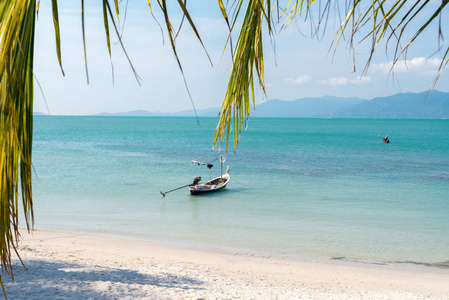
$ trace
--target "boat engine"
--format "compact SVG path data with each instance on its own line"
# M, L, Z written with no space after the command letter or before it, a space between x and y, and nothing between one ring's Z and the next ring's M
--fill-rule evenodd
M200 175L199 177L195 176L193 178L193 185L194 185L198 184L201 180L201 179Z

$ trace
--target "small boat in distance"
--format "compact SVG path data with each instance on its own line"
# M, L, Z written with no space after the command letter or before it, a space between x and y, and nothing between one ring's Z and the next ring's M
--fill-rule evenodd
M215 192L225 188L228 183L229 183L230 179L229 170L229 165L226 172L226 174L222 174L221 176L217 177L202 184L198 184L191 186L189 186L189 190L191 195L197 195L207 193Z
M383 143L389 143L390 142L388 136L388 135L383 138Z

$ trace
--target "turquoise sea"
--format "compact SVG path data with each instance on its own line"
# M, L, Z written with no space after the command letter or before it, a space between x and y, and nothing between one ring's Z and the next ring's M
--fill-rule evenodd
M247 130L242 132L240 145L234 153L231 145L224 164L230 166L231 181L224 191L209 195L191 196L185 188L162 197L160 193L192 182L193 175L202 176L204 182L209 176L207 167L190 165L191 160L207 160L212 146L212 135L217 122L215 118L201 118L199 127L195 118L34 116L33 158L35 173L33 187L35 206L35 228L75 232L144 240L169 245L212 251L256 255L268 255L293 259L327 260L331 259L390 264L408 262L427 264L449 264L449 120L299 119L251 119ZM219 164L215 163L211 176L219 176ZM380 136L390 136L391 144L383 144Z

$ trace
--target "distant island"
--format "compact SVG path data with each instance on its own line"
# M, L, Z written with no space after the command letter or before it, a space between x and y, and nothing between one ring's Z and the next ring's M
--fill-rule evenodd
M316 98L303 98L292 101L285 101L278 99L272 99L256 106L256 110L251 110L251 117L288 118L366 118L431 119L449 119L449 93L442 92L434 90L428 96L427 91L419 93L400 93L385 97L380 97L370 100L358 98L346 98L327 96ZM155 112L151 112L143 110L117 113L102 113L94 116L170 116L174 117L191 116L195 116L195 112L191 110L173 113ZM220 109L218 108L198 109L196 114L200 117L217 117Z

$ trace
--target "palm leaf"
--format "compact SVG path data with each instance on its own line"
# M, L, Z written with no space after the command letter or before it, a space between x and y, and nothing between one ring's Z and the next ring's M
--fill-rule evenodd
M58 9L57 0L52 0L52 8L55 31L55 33L56 47L58 59L63 75L65 75L64 72L62 65L61 52L61 46L60 35L59 22Z
M81 0L81 12L82 26L83 44L84 55L85 63L85 67L87 83L89 84L89 77L88 72L87 57L86 46L85 31L84 12L84 0Z
M11 263L11 250L16 252L16 245L19 236L18 225L18 202L21 197L28 230L34 221L31 181L32 160L31 154L33 123L33 76L32 69L33 65L36 0L18 0L16 1L2 1L0 5L0 34L1 38L0 45L0 102L1 107L0 126L0 145L1 149L0 164L1 179L0 202L0 257L2 266L6 273L13 278Z
M102 1L103 13L103 18L105 31L106 37L107 46L110 60L112 73L112 79L114 83L114 69L112 61L111 45L110 40L109 28L108 15L107 7L108 3L108 0L104 0Z
M121 38L120 35L118 28L114 20L112 11L108 1L104 0L105 6L106 7L112 22L113 27L116 33L118 39L130 66L136 79L138 84L140 85L140 78L137 73L127 53ZM106 12L105 21L105 30L108 23L107 20L107 14ZM107 39L109 43L109 30L107 30Z
M258 0L249 0L245 16L243 20L242 28L239 35L233 60L234 60L224 101L220 111L220 118L214 136L214 145L222 145L224 136L226 131L225 149L227 149L229 142L230 127L233 126L233 141L234 149L238 145L241 128L241 124L244 123L246 128L250 113L249 104L251 92L254 107L254 82L253 69L255 69L258 77L258 82L264 91L265 86L263 72L262 21L266 14L263 13L264 8ZM233 122L230 121L233 117Z
M178 0L178 3L181 8L183 12L183 16L185 16L189 23L197 38L200 42L209 60L211 65L213 66L212 62L207 51L195 26L192 19L191 18L186 6L185 2Z
M351 33L351 48L354 48L352 42L361 29L366 27L367 24L372 23L372 27L367 36L361 38L359 44L368 36L372 36L372 46L365 68L365 73L368 69L377 45L383 38L387 39L385 51L388 51L388 46L391 39L395 40L394 44L395 48L393 60L393 65L403 56L405 57L407 50L429 25L441 14L444 8L449 4L449 0L443 0L434 13L418 26L418 29L406 44L402 45L403 36L406 31L411 25L413 21L418 21L417 16L422 14L424 9L431 3L429 0L413 2L409 8L405 4L411 2L405 1L374 1L365 8L360 6L367 3L359 0L353 2L350 9L346 15L346 17L341 24L334 38L335 47L336 49L345 31L350 27ZM443 63L439 68L438 72L442 71ZM357 10L361 10L361 14L356 15ZM352 20L352 25L349 24ZM439 75L435 77L438 79Z

